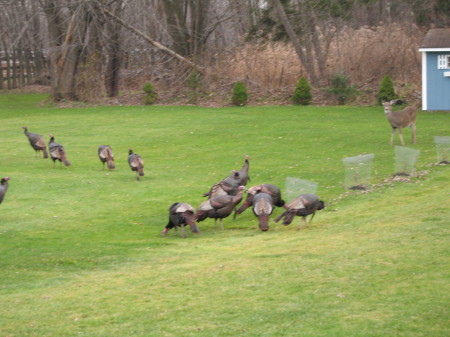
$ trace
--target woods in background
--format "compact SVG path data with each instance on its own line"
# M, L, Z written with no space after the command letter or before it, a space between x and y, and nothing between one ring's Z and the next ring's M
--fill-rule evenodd
M13 86L10 78L21 78L15 85L24 85L30 82L23 79L32 74L34 83L51 84L53 99L93 101L106 95L113 97L128 86L139 86L146 81L151 81L161 88L172 88L183 85L194 67L209 88L231 87L231 83L242 80L259 89L268 91L288 87L294 87L301 75L308 78L313 87L326 87L335 73L345 74L352 82L362 87L378 82L386 73L405 84L418 83L420 75L419 43L428 27L446 27L450 22L450 3L443 0L381 0L377 1L353 0L147 0L134 1L128 0L0 0L0 46L2 70L0 74L0 89Z

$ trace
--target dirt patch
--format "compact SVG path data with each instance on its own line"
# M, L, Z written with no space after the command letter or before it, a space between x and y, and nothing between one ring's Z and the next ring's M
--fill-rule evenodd
M349 190L340 195L329 202L329 209L337 202L351 195L360 194L367 194L384 187L389 186L393 186L397 183L414 183L418 181L422 178L430 173L430 170L426 170L416 171L407 176L399 175L394 175L390 177L384 178L380 183L371 185L365 189L355 189ZM436 166L443 166L446 164L436 163L431 163L426 166L431 167L429 168Z
M34 93L45 93L50 94L51 92L51 88L50 86L38 85L28 85L21 88L15 89L10 90L10 92L15 93L21 93L25 94Z

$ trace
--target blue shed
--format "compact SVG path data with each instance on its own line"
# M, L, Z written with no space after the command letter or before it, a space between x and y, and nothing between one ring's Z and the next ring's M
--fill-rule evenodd
M422 52L422 110L450 110L450 28L444 28L440 29L430 29L423 40L419 51Z

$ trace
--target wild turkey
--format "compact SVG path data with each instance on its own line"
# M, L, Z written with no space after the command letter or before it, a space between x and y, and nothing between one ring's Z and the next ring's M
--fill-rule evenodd
M48 159L48 154L45 141L42 135L37 134L35 133L29 132L27 127L23 126L22 128L24 129L24 133L27 137L32 148L35 150L36 156L40 156L40 151L44 152L43 153L43 157Z
M249 172L249 156L247 155L246 154L244 164L240 170L238 171L240 180L240 185L246 186L247 182L250 181Z
M210 199L223 195L236 195L237 189L240 185L240 177L238 171L233 170L231 174L226 178L219 182L215 184L211 187L210 191L201 196L206 196Z
M302 194L296 198L288 204L286 205L286 209L275 221L277 222L283 218L283 225L289 225L292 221L296 215L302 217L302 221L300 222L298 230L300 230L302 222L306 223L306 217L311 214L312 216L309 223L311 223L314 216L317 210L325 209L325 205L323 201L319 199L317 195L313 194Z
M195 221L195 209L190 205L186 203L182 203L178 202L170 206L169 211L169 221L162 233L164 237L170 229L178 227L182 227L182 235L184 239L186 237L185 230L185 225L189 225L193 233L199 234L199 230L197 225Z
M53 164L55 164L56 160L57 160L64 163L66 167L71 165L69 161L67 159L66 154L64 148L61 144L55 142L54 136L49 134L50 138L49 145L48 144L51 159L53 160Z
M258 217L259 221L259 228L263 231L268 231L269 227L268 223L269 221L269 217L272 213L274 208L273 205L273 200L272 196L263 192L259 192L254 195L253 201L253 210L254 214Z
M111 147L108 145L100 145L98 149L98 155L103 165L103 169L104 167L105 162L106 162L109 169L111 170L115 169L113 153Z
M5 177L1 179L0 184L0 204L1 204L5 196L6 192L8 188L8 182L10 179L9 177Z
M202 195L209 198L213 198L222 195L236 195L238 186L245 186L250 179L248 172L249 170L249 157L250 156L246 155L244 164L239 171L233 170L231 174L227 177L221 181L215 184L211 187L210 191Z
M133 153L132 149L129 150L128 162L130 166L131 170L136 172L136 176L137 180L140 180L139 176L144 176L144 163L140 155Z
M273 205L280 207L284 207L285 203L281 196L281 191L277 186L270 184L263 184L257 185L252 187L247 190L247 198L236 212L236 214L240 214L253 204L253 199L256 193L264 193L268 194L272 197L273 201Z
M223 195L209 199L203 202L199 207L195 216L198 222L205 220L207 218L213 218L215 227L217 219L220 219L220 224L223 231L223 219L229 216L232 212L234 208L242 199L242 193L246 186L239 186L237 194L233 196L229 195Z

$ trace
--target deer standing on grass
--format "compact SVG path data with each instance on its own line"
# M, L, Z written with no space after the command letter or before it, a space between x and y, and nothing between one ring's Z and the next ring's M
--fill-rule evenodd
M412 140L415 145L416 141L415 123L416 119L416 108L413 106L409 106L399 111L392 111L392 104L396 103L397 100L392 100L389 102L383 102L384 111L388 120L391 124L392 130L390 141L390 145L393 145L395 130L398 129L399 137L402 145L405 146L404 140L402 134L402 128L410 127L412 132Z

